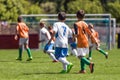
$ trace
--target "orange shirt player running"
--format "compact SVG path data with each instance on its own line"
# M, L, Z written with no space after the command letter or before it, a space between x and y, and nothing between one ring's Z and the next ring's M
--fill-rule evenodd
M96 45L94 40L90 35L91 41L91 43L89 47L89 55L88 59L91 60L92 58L92 49L94 46L95 45L97 51L98 51L105 56L106 60L108 57L108 52L106 52L102 49L100 48L100 44L99 36L98 32L96 32L94 28L92 27L94 27L93 24L89 23L88 26L88 27L92 34L95 38L95 39L99 44L99 45Z

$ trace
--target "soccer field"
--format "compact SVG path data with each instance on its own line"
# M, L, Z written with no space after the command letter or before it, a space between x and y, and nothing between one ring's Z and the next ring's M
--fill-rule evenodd
M90 73L88 66L86 67L87 73L85 74L77 74L77 73L79 70L80 65L79 62L80 62L75 56L71 56L67 57L68 60L74 64L74 65L70 73L66 74L59 74L59 73L62 69L62 64L60 62L54 63L52 63L52 61L47 54L42 53L42 51L38 50L32 50L33 60L29 62L26 61L27 57L27 55L26 51L24 51L23 56L23 60L21 61L16 61L15 58L17 57L18 53L18 51L16 50L0 50L0 80L120 80L119 75L120 77L120 50L118 49L114 49L107 52L109 52L109 57L107 60L103 55L96 51L93 52L93 60L92 60L95 64L95 70L93 74Z

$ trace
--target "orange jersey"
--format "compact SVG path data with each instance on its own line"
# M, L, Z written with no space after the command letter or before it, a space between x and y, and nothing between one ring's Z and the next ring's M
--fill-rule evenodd
M20 23L19 22L16 28L16 29L19 33L20 38L28 38L28 33L29 29L27 25L25 23L21 22Z
M100 42L98 32L97 32L93 29L91 29L92 35L94 36L95 40L94 40L92 36L91 39L91 43L97 43L94 41L96 40L98 42Z
M89 28L88 30L88 25L83 21L78 21L80 22L76 22L75 24L77 27L77 44L78 42L77 47L80 48L84 48L89 47L88 39L86 33L89 35L91 34Z

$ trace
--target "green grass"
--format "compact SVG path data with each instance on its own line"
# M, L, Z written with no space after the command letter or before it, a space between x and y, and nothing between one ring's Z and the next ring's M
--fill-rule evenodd
M24 51L23 56L23 60L21 61L16 61L15 58L17 57L18 53L18 51L16 50L0 50L0 80L120 80L119 75L120 77L120 50L118 49L114 49L107 52L109 52L109 59L106 60L104 56L98 52L96 51L93 52L93 60L92 60L95 64L95 72L92 74L90 73L89 68L90 67L86 66L87 73L85 74L77 74L77 73L79 70L80 65L79 62L80 62L75 56L71 56L67 57L68 60L74 64L74 65L70 73L66 74L59 74L59 73L62 69L62 64L60 62L56 63L52 63L52 61L47 54L42 53L42 51L38 50L32 50L33 60L31 62L27 62L26 59L27 59L27 55L26 51Z

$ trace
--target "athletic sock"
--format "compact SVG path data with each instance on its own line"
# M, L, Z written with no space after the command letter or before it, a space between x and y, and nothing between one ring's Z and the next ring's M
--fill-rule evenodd
M32 57L31 53L30 48L28 48L26 49L28 54L29 58L33 58Z
M81 59L82 62L88 65L90 65L90 62L87 58L83 57Z
M22 48L19 48L19 57L17 58L22 58L22 54L23 50Z
M104 55L106 55L106 52L104 50L100 49L98 51Z
M80 67L81 65L81 70L85 70L85 64L81 59L80 63L81 61L80 65L81 63Z
M54 55L53 53L47 53L51 55L50 56L53 60L57 60Z
M72 52L76 57L77 55L77 50L75 49L73 49Z
M59 60L63 65L63 69L66 70L67 70L67 65L70 64L66 59L67 58L59 58Z
M90 49L89 53L89 57L93 56L92 55L92 51Z

